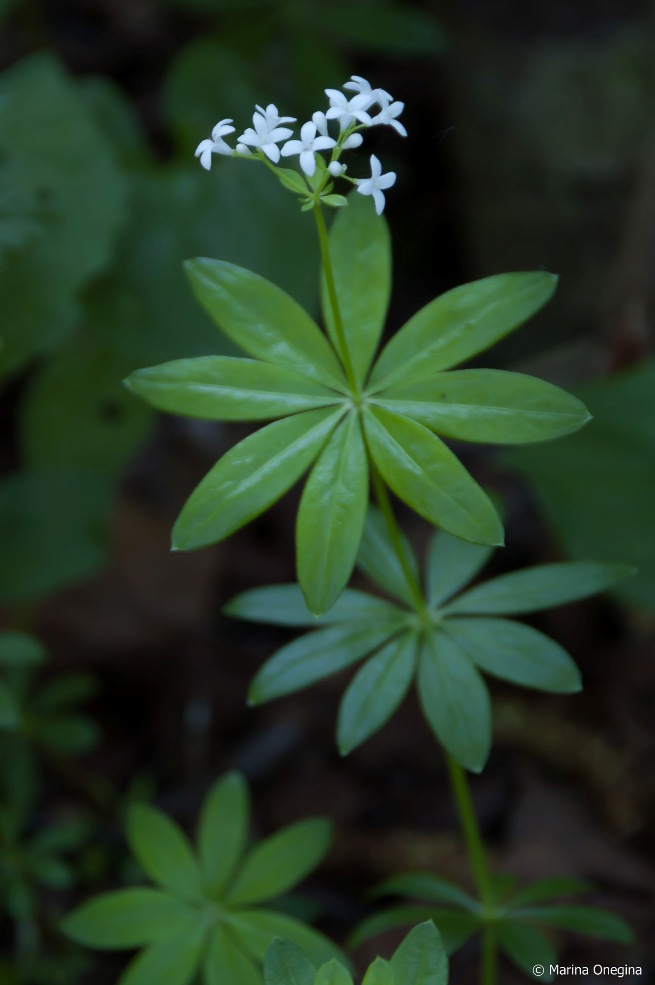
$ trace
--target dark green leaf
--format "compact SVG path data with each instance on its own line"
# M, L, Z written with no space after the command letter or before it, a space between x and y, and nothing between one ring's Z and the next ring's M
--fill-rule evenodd
M306 7L307 15L312 11L307 26L357 47L387 53L410 56L441 54L445 44L443 33L435 17L422 10L398 3L376 2L375 4L365 3L332 4L328 7L316 6Z
M30 862L30 869L34 879L43 886L58 890L68 889L75 881L75 872L72 866L63 860L54 856L46 856L32 855Z
M315 410L298 414L266 426L232 448L202 480L186 503L173 529L173 545L176 550L190 550L220 541L264 511L278 499L299 479L319 453L337 424L341 413L328 410Z
M418 312L388 343L372 370L371 383L379 390L401 382L415 382L457 365L489 347L528 319L545 304L555 290L557 278L546 272L500 274L457 287L436 299Z
M572 905L562 906L524 908L516 912L523 919L535 920L553 926L627 945L633 944L635 939L632 930L624 920L613 914L596 908Z
M425 641L419 657L418 686L422 708L432 729L439 740L457 761L470 770L480 772L485 765L491 745L491 713L489 696L484 682L465 651L445 634L430 635Z
M362 985L398 985L399 978L397 979L391 964L378 956L369 967L366 972L362 981Z
M170 413L210 420L261 420L280 417L336 403L340 398L338 394L304 376L261 361L220 356L205 356L192 359L184 359L136 371L125 381L129 389L158 409Z
M377 216L372 204L360 196L352 194L348 200L348 207L338 214L330 231L329 246L338 301L345 335L358 382L365 378L378 344L386 316L391 288L391 251L389 234L384 218ZM326 284L323 276L321 290L323 314L333 346L339 351L339 343Z
M32 668L44 662L47 655L43 646L38 639L26 633L13 630L5 630L0 633L0 666L7 668Z
M335 208L342 208L348 205L348 200L345 196L338 194L329 194L321 196L321 202L325 205Z
M386 601L356 590L346 589L329 612L318 618L309 612L300 587L296 584L286 584L252 589L237 596L224 607L223 612L232 617L249 621L290 626L310 627L340 622L388 620L390 616L400 619L404 613Z
M227 930L222 926L217 926L212 930L209 945L203 967L204 976L203 981L205 985L224 985L228 983L236 985L261 985L261 973L247 953L235 942L231 938Z
M165 814L145 804L135 804L128 813L127 834L130 846L143 870L152 880L184 898L197 899L202 895L200 874L196 860L186 837L178 826Z
M451 535L442 530L436 532L430 543L427 560L427 585L428 601L431 606L440 605L471 580L486 563L492 552L492 548L469 543Z
M356 414L350 414L338 427L328 442L314 466L305 486L298 513L296 533L298 578L310 610L319 616L334 605L349 579L354 567L365 519L369 492L367 458L359 420Z
M199 915L187 905L167 894L150 888L129 888L97 897L79 907L66 917L62 924L63 932L79 943L89 947L104 949L125 949L137 947L174 935L178 929L193 920L199 919Z
M252 682L248 697L250 703L260 703L301 689L341 670L372 652L386 640L400 630L400 624L391 617L385 622L381 621L371 624L348 623L335 625L303 636L279 650L261 669Z
M448 605L446 609L447 613L512 614L536 611L574 601L601 592L634 574L635 569L625 564L580 561L548 564L534 567L500 576L473 588Z
M589 883L580 880L563 877L552 877L540 880L526 887L508 901L507 905L513 908L527 904L549 900L565 896L587 894L594 889Z
M535 378L516 373L482 369L440 373L425 381L407 382L386 389L378 398L382 406L413 419L444 436L461 440L502 444L516 444L549 440L576 431L591 419L586 407L576 398L557 387Z
M391 958L391 964L398 982L408 985L446 985L448 978L448 964L444 947L438 931L431 920L417 926L409 933Z
M356 929L350 939L350 945L355 948L365 941L379 934L395 928L427 920L433 920L438 928L447 953L451 954L462 946L480 929L480 920L469 914L425 905L397 907L376 914L363 921Z
M353 979L345 967L335 959L333 959L319 967L312 985L353 985Z
M552 981L553 977L550 971L550 966L557 963L557 955L549 940L542 933L531 927L515 921L508 920L497 923L497 934L500 947L507 957L523 971L536 981ZM544 967L544 973L538 977L532 975L533 969L537 964Z
M65 756L81 755L87 752L96 745L100 737L100 731L96 722L88 716L79 714L62 714L52 718L38 719L34 728L41 742L52 751Z
M199 819L197 839L200 863L204 885L212 896L220 898L241 858L248 834L249 818L249 798L247 785L242 775L231 771L211 788L203 804Z
M230 907L251 905L255 903L264 902L289 890L316 868L328 850L332 835L331 824L323 818L312 818L288 826L256 845L246 857L228 893L227 902Z
M196 925L158 941L142 952L133 960L119 980L117 985L152 985L156 982L162 985L190 985L194 978L201 958L207 932L205 926L200 922Z
M271 943L266 952L264 963L264 977L265 985L314 985L316 968L296 944L278 938Z
M407 578L391 541L384 518L375 507L370 506L368 511L358 557L358 565L370 579L395 598L414 608L414 598L408 585ZM408 566L418 581L418 565L413 550L401 531L400 535L403 553Z
M228 337L252 356L308 377L327 386L341 389L346 385L343 372L331 347L309 315L287 294L275 285L251 271L223 261L198 258L187 262L185 267L196 297Z
M390 642L369 659L357 673L345 692L340 706L337 730L337 742L342 755L347 754L367 739L386 723L403 701L412 681L415 669L417 640L414 633L405 634Z
M503 541L503 529L497 514L490 500L455 456L438 437L420 424L380 408L365 414L366 437L375 463L386 482L395 493L418 513L430 522L465 540L488 545L501 545Z
M463 909L473 911L479 907L475 899L456 885L444 879L424 873L408 873L389 878L375 888L375 896L392 895L406 896L438 903L447 903Z
M443 633L465 651L474 663L488 673L513 683L558 693L575 693L582 688L580 673L572 658L555 642L538 631L523 624L503 619L475 617L467 619L461 618L447 619L443 625Z
M293 918L281 913L265 909L235 911L229 915L229 925L235 931L243 945L258 961L262 959L272 939L278 937L291 941L301 949L314 965L318 966L334 957L347 964L339 949L321 933Z
M19 727L21 720L21 713L19 705L13 693L5 683L0 680L0 729L14 730Z
M94 697L98 691L98 682L96 678L90 675L80 673L67 675L50 680L42 687L31 703L31 709L39 713L50 713L65 709Z
M276 172L281 184L290 191L299 195L308 195L308 187L302 175L298 172L291 169L277 167Z

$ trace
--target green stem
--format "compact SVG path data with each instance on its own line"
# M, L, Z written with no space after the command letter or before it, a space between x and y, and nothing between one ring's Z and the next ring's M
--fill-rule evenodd
M348 346L338 300L332 265L329 250L327 230L321 206L318 202L313 209L316 221L319 240L322 264L338 343L339 352L347 377L349 385L353 394L357 394L359 390Z
M404 574L416 608L421 613L425 611L425 601L418 581L409 561L402 540L402 536L398 526L384 482L377 468L372 464L371 469L373 486L378 504L384 519L391 542Z
M488 925L483 932L482 943L481 976L481 985L496 985L497 981L498 960L497 941L495 929L492 925Z

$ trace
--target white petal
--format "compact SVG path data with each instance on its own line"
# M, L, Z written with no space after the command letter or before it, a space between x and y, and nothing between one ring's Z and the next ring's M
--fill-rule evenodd
M363 138L362 134L358 133L353 133L345 140L342 146L343 149L349 149L359 147L363 142Z
M377 179L376 184L377 188L382 189L386 189L394 185L396 181L396 173L392 172L382 175Z
M371 174L372 178L379 178L381 174L381 164L379 160L376 155L371 155L370 158Z
M294 139L286 142L281 148L281 152L282 156L289 156L302 153L305 149L304 145L300 140Z
M406 137L407 135L407 131L403 124L402 124L397 120L391 120L390 124L401 136Z
M200 142L195 151L195 156L198 157L202 154L204 150L208 148L211 150L213 143L210 139L207 138Z
M385 197L382 191L376 188L372 191L376 211L379 216L384 209L385 203Z
M280 127L269 131L267 134L264 142L268 143L271 142L275 142L283 140L292 136L293 130L284 127Z
M300 155L300 165L305 174L310 177L315 173L316 167L316 162L314 153L309 150L305 150Z
M308 121L302 125L300 133L301 139L305 145L309 145L314 140L317 130L316 124L312 121Z
M317 151L330 149L336 145L336 141L332 138L319 136L314 139L312 143L312 148Z
M321 111L315 111L312 116L312 120L316 127L318 132L325 136L328 134L328 127L326 114Z
M280 150L276 143L264 143L261 148L265 154L273 163L277 163L280 158Z
M374 183L372 179L357 179L357 191L364 195L368 195L373 194L375 188Z
M247 145L243 143L237 143L236 147L236 151L240 154L250 154L251 152Z

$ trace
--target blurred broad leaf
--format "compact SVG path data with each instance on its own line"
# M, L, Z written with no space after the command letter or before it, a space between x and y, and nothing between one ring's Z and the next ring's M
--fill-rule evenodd
M38 221L38 232L24 233L10 250L5 247L0 264L0 295L3 299L3 347L0 353L0 372L17 370L41 348L55 345L79 318L78 297L80 289L108 264L117 233L124 217L124 183L109 144L76 87L53 57L40 54L24 59L0 78L0 157L9 161L15 178L19 175L18 194L23 196L29 222Z
M360 0L347 4L342 1L329 4L298 4L293 8L297 15L303 16L307 28L358 49L368 49L387 54L410 55L429 55L440 54L444 48L444 35L435 17L425 11L404 3L393 3L382 0Z

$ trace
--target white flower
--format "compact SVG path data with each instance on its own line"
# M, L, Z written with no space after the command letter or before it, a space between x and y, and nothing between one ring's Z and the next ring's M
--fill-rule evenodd
M342 164L337 161L334 161L329 164L327 169L331 176L338 177L346 172L347 168L347 164Z
M210 170L211 166L211 158L213 153L223 154L228 156L232 154L232 150L229 146L222 138L228 134L234 132L235 128L230 125L233 121L230 119L225 119L220 121L212 130L212 139L208 138L200 142L195 152L195 156L200 158L200 163L204 169Z
M325 113L321 111L315 111L312 116L312 120L320 134L324 136L328 136L328 121Z
M316 123L310 121L303 124L301 131L301 139L288 140L281 149L282 156L299 155L301 168L307 176L311 177L315 173L316 167L315 151L330 149L336 145L336 141L332 138L325 136L317 136L317 128Z
M371 125L390 125L402 136L407 136L406 128L396 119L404 109L404 103L396 101L388 105L381 105L381 111L371 121Z
M369 125L372 117L366 112L372 101L368 94L359 94L348 100L345 94L339 90L325 89L326 93L330 99L330 107L326 114L327 119L338 119L342 130L346 129L355 121Z
M372 195L374 200L376 211L379 216L382 212L385 204L385 197L382 190L388 189L396 182L396 175L393 171L386 174L381 174L381 164L379 160L375 155L371 155L370 159L371 169L371 177L367 179L356 179L357 187L357 192L364 195Z
M360 146L363 142L363 137L361 133L353 133L348 136L341 146L343 150L355 148Z
M272 103L264 110L257 106L258 111L253 116L253 128L249 128L238 138L239 142L261 150L274 164L280 160L280 149L277 144L291 136L293 131L285 127L278 127L278 122L292 122L292 118L280 117L276 108Z
M392 96L387 92L380 88L373 89L368 81L362 77L357 75L352 75L350 81L344 84L343 88L365 95L369 96L371 102L376 101L382 103L385 99L388 103L392 102Z

